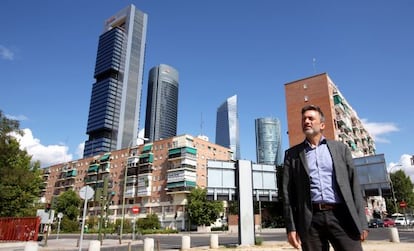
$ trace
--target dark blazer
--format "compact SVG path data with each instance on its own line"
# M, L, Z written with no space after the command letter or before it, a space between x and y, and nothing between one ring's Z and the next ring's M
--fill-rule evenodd
M301 239L307 239L307 231L310 227L312 216L312 204L310 196L310 185L309 170L306 159L305 152L305 142L301 143L285 151L283 179L284 213L287 232L297 231ZM344 205L348 211L350 216L348 220L353 221L354 225L355 234L361 234L363 230L368 228L365 212L365 204L360 187L359 181L354 166L352 156L350 150L346 145L339 141L327 140L327 145L332 157L334 171L339 190L339 192L343 199Z

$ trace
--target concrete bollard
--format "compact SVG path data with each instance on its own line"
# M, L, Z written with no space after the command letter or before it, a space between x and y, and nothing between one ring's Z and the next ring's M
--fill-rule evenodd
M38 251L38 243L33 241L30 241L26 243L24 251Z
M152 238L145 238L144 241L144 251L154 251L154 239Z
M182 240L181 251L189 250L190 249L190 245L191 241L190 236L182 236Z
M101 243L99 240L91 240L89 243L88 251L100 251Z
M390 226L389 231L390 242L395 242L399 243L400 242L398 230L396 227L391 227Z
M217 249L219 247L218 236L217 234L211 234L210 237L210 248L213 249Z

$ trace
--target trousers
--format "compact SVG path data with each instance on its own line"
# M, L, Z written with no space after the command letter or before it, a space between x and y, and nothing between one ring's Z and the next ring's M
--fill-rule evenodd
M310 228L309 227L307 238L303 239L301 238L303 251L329 251L330 245L332 246L335 251L362 251L362 244L360 238L360 233L357 231L349 214L342 206L331 210L314 211Z

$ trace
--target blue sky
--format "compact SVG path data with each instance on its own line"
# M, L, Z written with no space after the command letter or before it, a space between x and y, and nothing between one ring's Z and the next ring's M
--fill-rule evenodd
M219 0L199 1L191 0L95 1L67 0L57 1L3 0L0 12L0 74L1 78L0 109L10 117L18 119L26 133L22 143L33 157L42 161L43 166L81 158L78 149L87 138L86 127L98 39L106 19L131 3L148 15L147 45L140 127L144 125L146 91L149 68L162 63L174 66L180 73L178 134L207 135L214 143L216 110L228 97L237 94L239 108L241 155L243 159L256 161L255 146L254 119L264 117L278 117L282 123L282 133L287 131L284 85L289 82L324 72L328 74L375 138L377 153L385 155L388 166L403 165L407 172L414 175L413 167L409 168L409 157L414 154L414 114L411 102L414 89L414 14L414 2L409 0L393 1L378 0L348 1L316 0L312 1L238 0ZM287 135L283 133L283 151L288 147Z

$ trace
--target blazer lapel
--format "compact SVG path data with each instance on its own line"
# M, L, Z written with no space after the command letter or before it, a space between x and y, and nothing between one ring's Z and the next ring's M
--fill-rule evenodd
M303 145L303 146L299 153L300 161L302 162L303 166L304 169L307 175L309 176L309 169L308 164L306 160L305 147L304 148L305 144L304 142Z

